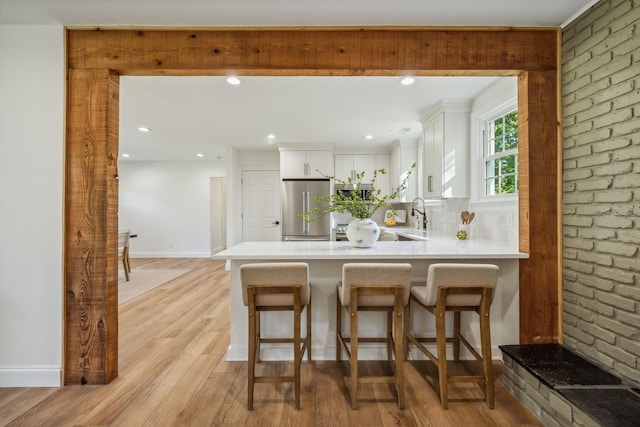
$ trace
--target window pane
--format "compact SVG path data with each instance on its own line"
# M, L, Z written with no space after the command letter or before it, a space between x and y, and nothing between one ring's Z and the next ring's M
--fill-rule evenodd
M499 175L498 164L498 163L493 160L486 162L486 172L485 174L486 178L491 178L495 177Z
M505 121L505 133L509 133L512 132L517 131L518 127L518 116L517 111L508 114L504 117Z
M495 195L496 193L497 180L490 178L485 181L486 183L486 187L485 189L486 195Z
M517 160L518 138L518 115L517 111L513 111L489 122L486 122L485 137L483 152L485 157L484 162L485 195L491 196L495 195L517 193L518 189L518 169ZM503 155L508 149L513 154Z
M518 135L517 131L513 132L510 132L505 135L505 140L504 149L507 150L513 149L517 148L518 144Z
M516 191L516 180L515 176L511 175L507 176L503 176L500 180L500 187L497 192L500 194L508 194L515 193Z
M516 159L516 155L511 155L509 156L503 157L500 159L501 169L501 174L511 174L516 172L516 164L517 160Z

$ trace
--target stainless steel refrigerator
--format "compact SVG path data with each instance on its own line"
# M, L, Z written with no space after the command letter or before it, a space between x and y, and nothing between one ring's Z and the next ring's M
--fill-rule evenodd
M322 206L318 201L317 203L316 198L330 195L330 183L329 179L283 179L282 184L282 235L283 241L302 240L330 240L331 233L330 226L330 215L325 215L316 220L308 222L297 215L307 212L316 207Z

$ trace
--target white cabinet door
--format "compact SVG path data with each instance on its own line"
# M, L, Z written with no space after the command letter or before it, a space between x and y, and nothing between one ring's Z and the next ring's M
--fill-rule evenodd
M359 173L364 172L363 183L370 183L373 178L373 172L375 168L375 159L374 155L366 154L357 154L353 156L353 167L355 174Z
M333 175L331 160L331 153L328 151L307 151L306 154L307 169L307 173L306 177L313 178L321 178L327 175Z
M307 169L306 160L306 151L281 151L281 176L284 178L298 178L305 177L306 167Z
M325 175L332 175L331 160L331 153L328 151L321 151L287 150L281 152L280 158L281 178L321 178Z
M345 181L351 180L355 182L357 173L364 172L363 183L370 183L373 178L373 172L375 168L375 156L370 154L338 154L334 156L335 176L339 179Z
M439 113L429 122L424 127L424 180L425 178L424 189L425 197L442 197L442 170L444 134L444 117L443 113Z
M392 192L397 190L404 180L407 179L407 188L398 195L396 201L409 202L415 198L417 194L418 181L417 172L417 166L418 140L406 139L407 140L397 141L394 145L390 155L390 189ZM410 167L415 163L415 168Z
M340 154L334 156L334 161L335 175L336 179L344 181L348 181L348 179L355 179L355 176L353 174L353 155L344 155Z
M468 102L459 102L451 105L443 104L438 112L423 121L424 141L423 159L424 171L424 181L423 192L425 198L442 197L469 197L469 142L470 116Z
M390 183L390 156L386 154L379 154L375 156L375 162L374 169L377 170L383 169L387 172L384 175L378 174L376 182L376 188L381 190L381 194L390 194L392 191Z

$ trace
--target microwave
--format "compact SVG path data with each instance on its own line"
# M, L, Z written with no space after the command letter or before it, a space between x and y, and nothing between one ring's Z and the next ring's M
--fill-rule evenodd
M335 194L342 194L346 197L352 197L357 190L352 187L354 186L347 184L335 184ZM373 189L372 184L361 184L359 190L360 196L363 200L367 200L370 196Z

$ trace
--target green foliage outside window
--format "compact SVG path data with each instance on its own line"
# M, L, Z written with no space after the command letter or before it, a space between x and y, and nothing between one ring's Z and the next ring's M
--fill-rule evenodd
M485 153L484 151L485 165L485 195L496 195L518 193L518 115L517 111L513 111L503 116L497 118L488 123L486 132Z

